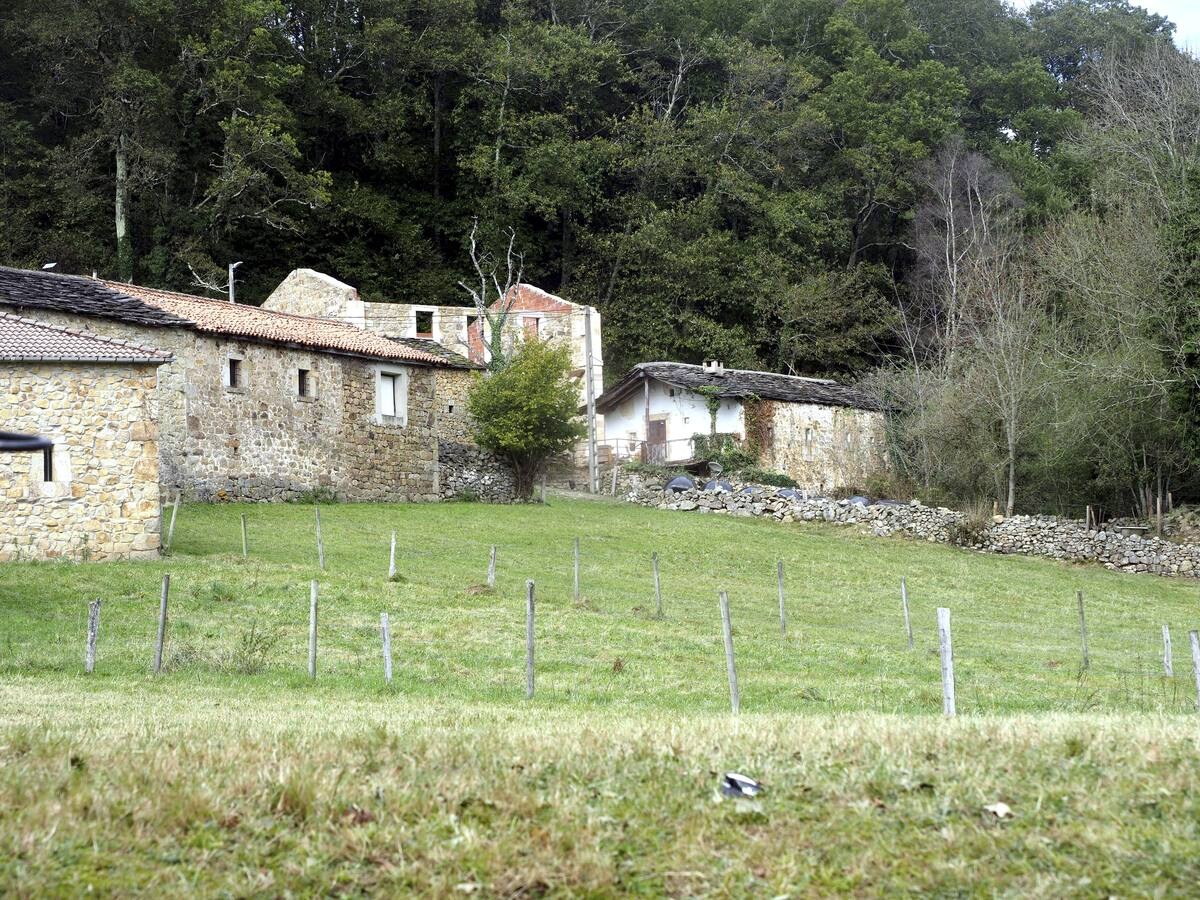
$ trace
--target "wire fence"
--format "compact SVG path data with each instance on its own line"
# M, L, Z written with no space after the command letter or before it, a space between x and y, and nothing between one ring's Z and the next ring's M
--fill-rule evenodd
M1185 712L1200 709L1200 639L1188 623L1158 621L1148 609L1143 624L1130 627L1128 611L1115 622L1106 606L1079 592L1038 617L1005 617L1002 606L988 612L976 605L932 607L921 599L921 582L903 575L860 606L865 616L861 635L830 619L831 599L813 600L810 569L797 576L784 558L748 575L757 587L747 592L745 566L729 581L741 584L743 595L717 590L705 601L687 558L632 558L612 541L575 537L564 554L562 571L529 579L531 564L502 543L457 542L458 553L479 561L479 578L455 587L466 597L521 595L524 618L503 602L464 609L461 634L453 621L423 622L419 611L383 599L373 611L343 597L379 592L443 550L397 547L396 532L384 536L383 548L365 541L354 562L379 557L377 575L338 571L341 559L328 560L319 508L313 514L311 557L314 577L297 587L283 610L271 604L281 589L254 579L258 536L242 513L228 541L228 554L243 559L251 593L193 573L165 573L153 589L156 616L149 608L151 586L141 583L120 600L122 613L110 623L105 615L115 598L93 598L81 605L77 638L64 630L58 637L87 675L117 664L127 671L140 655L159 678L196 668L244 676L284 670L316 681L328 675L433 691L449 685L461 695L521 689L531 698L547 688L554 701L594 688L596 647L617 672L640 654L665 673L679 664L678 700L690 702L705 693L714 708L714 684L723 671L731 711L840 708L980 714L1032 710ZM629 693L654 702L674 703L666 688L646 683L632 690L598 689L597 696L618 699ZM229 630L213 624L240 600L264 614ZM643 602L624 613L611 600L628 594L628 583L645 578ZM603 640L587 632L600 624L586 614L606 606Z

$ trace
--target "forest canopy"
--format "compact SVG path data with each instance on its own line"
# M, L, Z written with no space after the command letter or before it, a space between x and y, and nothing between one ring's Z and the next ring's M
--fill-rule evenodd
M239 299L259 301L294 267L311 266L359 287L365 299L467 304L468 235L501 252L514 232L527 280L603 312L607 370L615 375L637 361L718 359L737 367L872 379L896 410L891 433L899 471L924 489L1040 507L1104 495L1116 506L1148 506L1148 491L1196 477L1196 266L1189 256L1200 232L1196 61L1171 45L1172 23L1124 0L1038 0L1020 12L998 0L36 0L9 0L0 18L0 263L81 271L191 292L224 287L226 264L239 260Z

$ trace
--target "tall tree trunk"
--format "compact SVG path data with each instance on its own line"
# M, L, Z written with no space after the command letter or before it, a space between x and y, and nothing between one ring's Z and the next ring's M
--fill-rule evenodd
M440 72L433 77L433 183L432 188L434 200L439 200L441 196L440 180L441 160L441 143L443 94L444 74Z
M559 290L565 293L569 288L573 264L573 252L571 214L569 209L564 208L561 212L561 273Z
M1006 507L1006 517L1010 517L1014 514L1015 500L1015 467L1016 445L1015 429L1009 428L1007 438L1008 459L1007 457L1008 481Z
M129 204L127 138L122 132L118 137L115 152L116 179L115 184L115 226L118 278L125 282L133 282L133 255L131 241L128 230L128 208Z

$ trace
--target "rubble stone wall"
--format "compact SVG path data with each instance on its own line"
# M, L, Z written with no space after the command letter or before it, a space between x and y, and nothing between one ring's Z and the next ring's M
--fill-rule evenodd
M155 366L64 363L0 363L0 430L42 435L54 440L52 481L45 481L43 453L0 453L0 562L22 559L132 559L157 557L160 542L159 452L153 406L156 378Z
M160 367L156 397L162 488L170 497L179 489L186 498L202 500L287 500L324 490L344 500L426 501L439 499L437 448L438 422L437 378L446 370L374 362L361 358L203 334L187 329L138 326L110 320L39 311L29 317L109 337L121 338L173 352L176 360ZM407 421L384 423L375 414L375 383L378 368L406 373L408 386ZM225 384L229 357L240 358L242 384L236 388ZM298 395L298 370L307 369L311 396Z
M802 499L773 488L735 485L733 492L692 490L676 493L664 492L657 483L633 484L626 496L627 501L661 509L746 517L761 517L783 522L819 521L855 527L877 536L900 535L936 543L951 543L982 552L1032 555L1077 562L1096 562L1111 570L1169 576L1200 577L1200 546L1088 527L1081 521L1049 516L1027 516L999 517L980 529L970 529L964 513L948 509L925 506L919 502L865 505L826 498Z

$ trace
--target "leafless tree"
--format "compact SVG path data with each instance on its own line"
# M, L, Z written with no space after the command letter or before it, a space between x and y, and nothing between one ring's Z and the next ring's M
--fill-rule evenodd
M510 227L507 231L507 242L503 264L505 277L502 283L499 277L500 263L485 249L480 248L478 231L479 223L477 217L473 222L469 237L469 253L478 283L477 287L462 281L457 282L472 298L477 314L484 350L484 360L489 369L495 370L503 367L506 360L503 334L523 276L523 255L515 251L516 232Z
M1175 199L1188 193L1188 173L1192 171L1200 144L1200 60L1165 41L1156 41L1134 54L1108 55L1090 71L1085 83L1092 108L1084 145L1096 159L1107 163L1103 168L1113 177L1140 194L1150 197L1165 214Z

